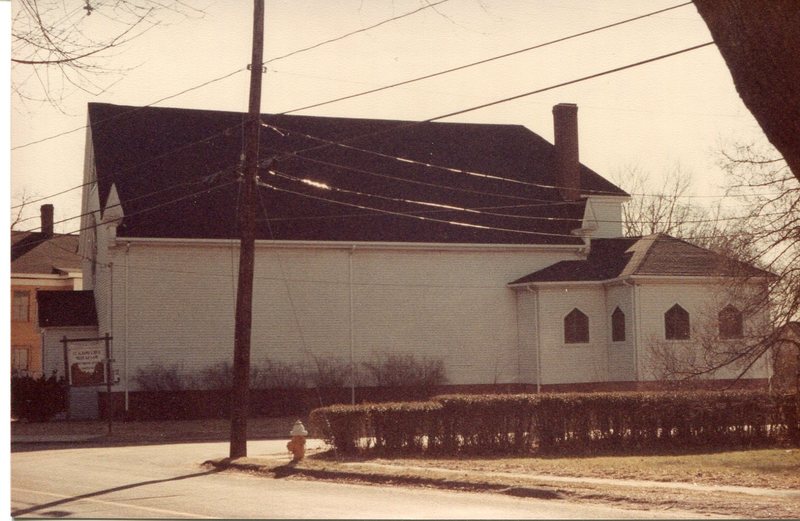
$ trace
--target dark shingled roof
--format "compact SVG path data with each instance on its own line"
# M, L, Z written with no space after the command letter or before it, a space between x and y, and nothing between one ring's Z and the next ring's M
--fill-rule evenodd
M52 274L62 271L81 271L81 258L78 254L78 235L70 235L56 234L49 238L39 232L25 232L11 231L11 273L27 273Z
M770 276L767 272L681 240L662 234L655 234L650 236L630 238L595 239L591 241L590 253L585 260L562 261L511 282L510 285L543 282L601 281L632 275L671 276L748 276L759 277Z
M327 190L260 170L261 180L283 191L261 187L260 192L270 225L262 218L257 231L257 239L294 240L541 244L581 244L570 232L579 227L586 201L564 202L557 190L460 174L392 159L396 157L534 183L554 185L554 146L523 126L452 123L427 123L285 115L264 115L261 120L275 128L262 127L260 149L261 160L275 154L306 150L297 156L285 155L271 167L276 172L350 191ZM115 183L126 216L118 231L119 237L230 238L236 236L237 182L175 202L171 202L206 186L215 187L230 179L243 151L241 113L150 107L145 108L90 103L89 118L102 206ZM581 167L582 189L624 196L624 192L585 166ZM339 142L386 155L381 156L349 148L325 145L302 134ZM524 217L459 211L453 206ZM224 172L208 184L191 184L219 172ZM434 203L438 206L408 203L397 199ZM524 230L533 234L494 230L489 228ZM399 214L410 214L438 221L410 218ZM452 225L451 220L468 226Z
M38 322L41 327L58 327L97 326L97 317L93 290L83 291L37 291L38 317Z

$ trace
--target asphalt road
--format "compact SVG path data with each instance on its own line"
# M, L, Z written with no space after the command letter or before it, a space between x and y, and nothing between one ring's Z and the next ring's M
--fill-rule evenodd
M692 512L628 510L599 505L571 504L564 501L518 498L486 493L473 493L384 486L369 486L274 478L231 471L209 471L200 465L204 460L227 456L227 443L196 443L192 444L89 448L66 448L12 452L11 457L11 513L13 517L148 518L454 518L550 519L559 518L654 518L705 517ZM285 441L257 441L248 443L249 455L285 454Z

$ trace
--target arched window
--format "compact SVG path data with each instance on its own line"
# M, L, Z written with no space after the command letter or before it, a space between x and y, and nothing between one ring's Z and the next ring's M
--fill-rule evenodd
M589 320L588 316L575 307L564 319L564 335L565 343L589 343Z
M690 317L688 312L677 303L664 314L665 322L665 336L667 340L688 340L690 337Z
M719 312L718 316L719 326L719 336L723 339L743 338L743 324L742 313L734 306L729 304Z
M612 341L618 342L625 341L626 337L625 313L618 307L616 307L611 316L612 336Z

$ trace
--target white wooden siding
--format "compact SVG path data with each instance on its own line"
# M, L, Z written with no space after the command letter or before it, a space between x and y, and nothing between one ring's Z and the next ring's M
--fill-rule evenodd
M599 284L592 285L539 289L539 300L542 384L600 382L608 380L608 352L605 289ZM565 344L564 339L563 319L574 307L579 309L589 317L589 343Z
M259 244L256 256L251 360L255 365L268 359L312 367L315 357L334 358L346 363L350 360L350 263L352 259L353 333L353 356L356 364L372 360L379 353L413 354L419 359L443 359L450 384L518 383L521 355L517 335L516 296L506 283L571 255L559 250L463 248L431 249L340 248L290 248ZM128 251L121 239L110 257L114 264L113 312L116 360L126 360L131 391L136 370L152 364L181 367L186 373L196 373L209 366L232 359L235 291L239 251L235 244L144 244L132 242ZM104 290L96 288L99 299Z
M606 287L606 318L607 336L609 344L608 353L609 381L636 381L634 352L635 340L635 318L633 300L633 286L620 285ZM612 342L611 331L611 316L617 306L625 314L625 340L620 342Z
M594 223L590 222L587 224L596 224L597 228L592 234L592 238L614 238L623 236L622 229L622 206L623 198L616 198L597 196L589 196L587 213L595 219Z
M697 342L702 335L715 335L718 328L717 314L730 300L730 295L724 285L698 282L671 283L650 281L639 286L638 300L641 316L641 336L639 350L639 360L642 380L658 379L662 376L663 366L653 354L653 347L659 344L685 350L691 349L700 354L702 348ZM664 313L676 303L689 312L692 339L685 341L665 341ZM750 378L769 378L769 370L766 357L753 366L744 376ZM747 332L766 326L765 316L745 316L744 324ZM740 368L730 366L717 371L712 377L722 379L739 377Z

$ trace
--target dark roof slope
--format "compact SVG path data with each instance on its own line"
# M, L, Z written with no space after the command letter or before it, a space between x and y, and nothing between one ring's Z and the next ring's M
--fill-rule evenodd
M37 291L38 319L39 327L97 326L97 317L94 298L94 294L92 290L82 291Z
M40 232L23 232L11 231L11 273L28 273L53 274L60 270L81 271L81 258L77 252L79 239L77 235L54 234L50 239Z
M571 261L562 261L509 283L520 284L543 282L598 281L607 280L630 275L675 276L693 277L704 276L747 276L760 277L769 276L768 272L734 260L709 250L663 234L656 234L644 237L600 239L592 239L590 252L585 260Z
M275 175L262 168L259 178L271 186L258 191L268 220L261 218L257 232L258 239L295 240L545 244L581 244L570 232L579 226L586 201L564 202L556 190L523 183L555 185L553 145L522 126L451 123L429 123L284 115L263 115L260 148L261 159L281 154L271 168ZM150 107L144 108L91 103L89 117L102 205L115 183L126 216L118 231L120 237L235 238L238 184L223 185L232 178L243 150L241 113ZM586 167L581 167L582 189L627 194ZM400 158L522 181L513 183L434 168L395 159ZM338 146L328 146L308 136L347 144L379 154ZM206 186L211 190L191 196ZM220 173L204 185L203 180ZM469 213L455 208L477 210Z

